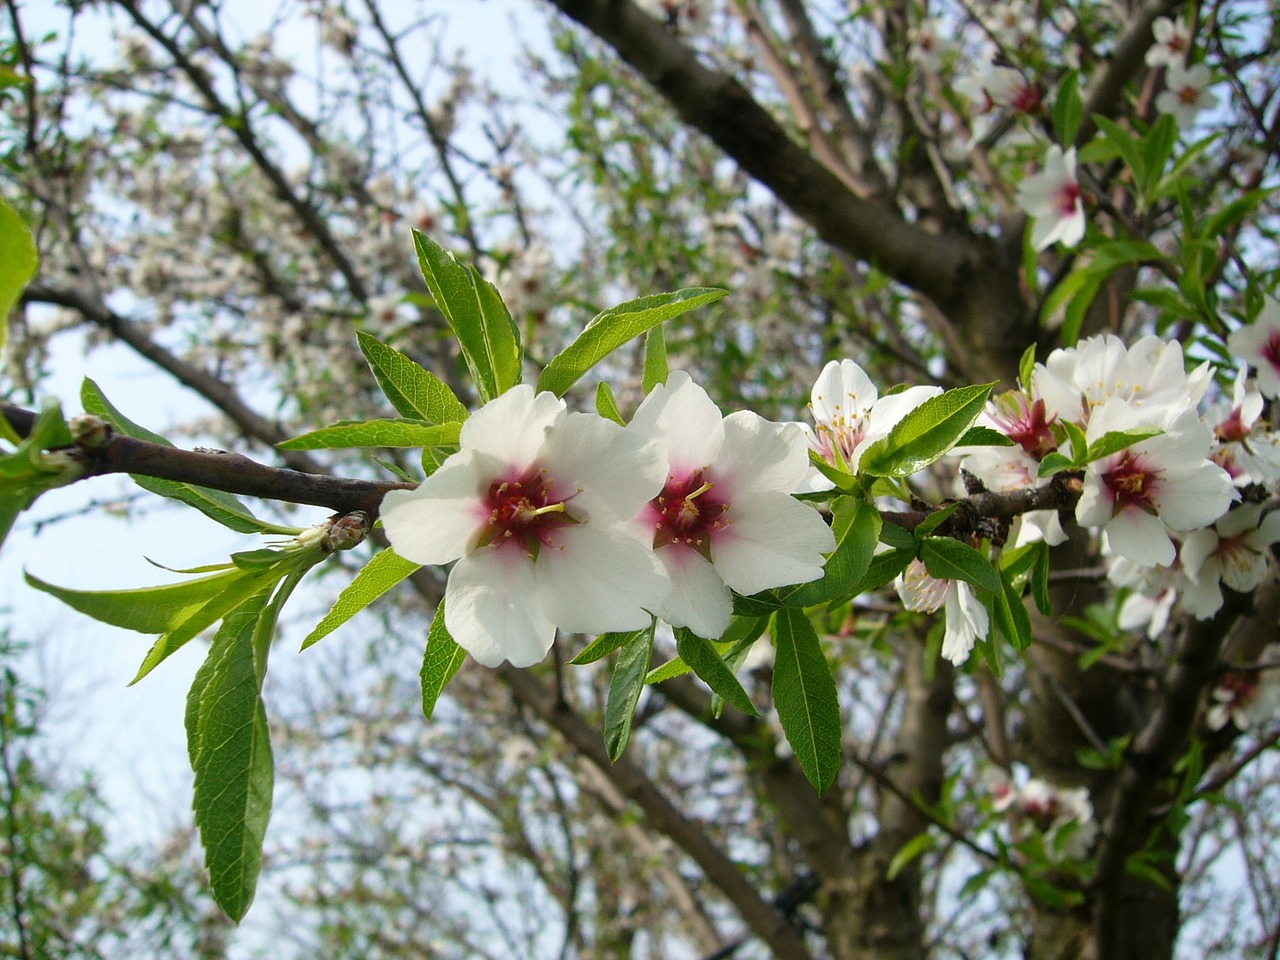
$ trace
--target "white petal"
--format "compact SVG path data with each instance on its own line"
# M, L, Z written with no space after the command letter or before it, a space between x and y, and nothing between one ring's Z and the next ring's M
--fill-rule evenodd
M656 610L671 588L667 574L650 548L617 529L601 528L588 524L565 531L563 549L543 547L534 566L543 610L564 631L590 633L638 629L650 623L650 611Z
M380 512L384 528L393 547L402 557L422 564L443 564L458 558L471 548L488 518L488 511L482 499L497 465L487 458L472 451L463 451L449 458L436 472L412 491L391 491L383 499Z
M549 433L539 456L539 463L555 481L555 496L569 497L568 510L574 517L610 520L630 519L646 503L660 492L666 476L666 458L661 444L594 414L572 413L560 421Z
M824 554L835 549L835 537L821 516L809 506L781 493L762 491L735 497L729 511L730 525L712 538L712 558L718 573L731 588L746 596L768 588L811 581L823 575Z
M665 385L658 384L636 411L630 428L646 439L657 439L666 441L671 473L683 477L710 464L718 455L723 439L722 413L702 388L693 383L685 371L674 371Z
M847 359L840 361L830 361L819 374L811 393L811 404L815 421L830 427L860 419L875 402L877 397L877 388L859 365L853 361Z
M660 548L656 553L669 574L672 590L660 606L659 616L673 626L686 626L697 635L714 639L720 637L728 627L732 614L732 599L730 591L710 562L696 551L683 545Z
M486 546L461 559L450 574L445 596L445 624L455 641L479 662L487 666L496 666L505 659L520 668L542 661L554 641L555 627L538 602L533 564L523 553L508 549L496 550Z
M712 472L716 481L725 485L726 495L735 496L748 491L770 490L788 494L797 487L809 471L808 449L802 431L795 424L770 422L751 412L741 411L726 417L723 422L724 442L714 463Z
M978 637L986 635L989 625L989 619L986 609L964 582L955 581L947 593L945 608L945 628L941 655L957 666L963 664L968 658Z
M548 392L535 394L532 386L521 383L476 411L463 425L460 436L461 448L480 450L512 466L520 473L533 464L551 426L565 409L565 402Z
M1160 516L1173 530L1193 530L1212 523L1223 515L1238 495L1229 475L1219 465L1202 459L1191 471L1179 474L1170 470L1161 481L1157 498Z
M1200 583L1202 569L1219 545L1219 536L1213 529L1203 528L1193 532L1184 540L1179 551L1179 558L1186 576L1194 583Z
M1124 557L1144 566L1168 566L1175 558L1174 548L1163 523L1156 517L1136 507L1130 507L1119 512L1108 521L1103 531L1108 545L1116 555Z

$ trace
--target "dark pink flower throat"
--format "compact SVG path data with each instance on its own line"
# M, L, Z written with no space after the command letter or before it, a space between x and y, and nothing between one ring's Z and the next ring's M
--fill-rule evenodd
M728 498L722 499L716 492L714 482L706 479L702 470L697 470L681 481L670 475L662 492L649 505L652 519L656 520L654 549L673 544L684 544L706 554L709 550L712 534L729 523L725 515L729 505Z
M509 544L519 545L531 558L536 557L540 547L553 544L555 530L578 522L565 512L565 505L572 497L558 497L553 489L554 483L545 470L534 468L517 479L493 481L484 500L490 512L479 543L500 547Z

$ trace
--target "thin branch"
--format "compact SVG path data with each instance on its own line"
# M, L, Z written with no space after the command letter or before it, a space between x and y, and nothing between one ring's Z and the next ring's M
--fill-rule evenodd
M243 495L330 508L336 513L366 512L371 520L376 516L383 496L393 489L413 489L412 483L341 478L264 465L238 454L221 452L190 451L113 433L95 444L75 447L76 455L83 467L82 479L105 474L124 473L171 480ZM1 403L0 409L20 436L28 434L34 421L32 412Z

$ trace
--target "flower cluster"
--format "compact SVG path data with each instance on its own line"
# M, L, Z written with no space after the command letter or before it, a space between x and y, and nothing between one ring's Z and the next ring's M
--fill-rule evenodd
M1121 613L1125 625L1162 624L1176 599L1195 617L1210 618L1223 604L1222 585L1243 592L1257 587L1266 572L1270 545L1280 541L1280 520L1255 504L1238 504L1240 487L1280 481L1280 440L1260 419L1263 400L1242 371L1230 396L1203 414L1198 409L1211 384L1211 367L1203 363L1188 373L1180 344L1146 336L1128 348L1115 336L1088 338L1072 348L1054 351L1043 364L1036 365L1026 390L1004 395L989 405L985 421L1017 444L971 451L964 466L990 489L1004 491L1038 485L1041 462L1052 453L1083 460L1085 451L1071 449L1080 440L1100 454L1084 465L1083 491L1074 513L1079 525L1101 530L1104 550L1113 557L1112 581L1135 590ZM1262 370L1267 362L1262 348L1249 349L1253 339L1265 345L1269 337L1266 310L1257 323L1233 334L1232 347ZM1018 543L1041 538L1055 544L1065 538L1054 514L1023 516ZM1128 445L1108 452L1104 437L1128 437Z
M706 637L719 637L730 623L733 590L743 594L816 579L836 541L818 512L789 496L807 472L805 441L796 425L771 423L748 411L725 416L685 372L676 372L645 399L627 428L591 413L570 412L556 396L519 385L478 410L462 427L459 450L415 490L391 492L382 503L383 522L393 547L404 557L421 564L454 564L445 592L445 625L456 641L482 664L526 666L540 661L549 650L557 631L594 633L644 628L654 615Z
M1043 837L1046 852L1051 859L1060 861L1078 859L1086 856L1099 832L1087 788L1061 788L1038 778L1025 778L1025 769L1018 766L1016 781L1000 775L992 786L994 811L1007 815L1012 824L1015 836L1021 838L1036 834Z

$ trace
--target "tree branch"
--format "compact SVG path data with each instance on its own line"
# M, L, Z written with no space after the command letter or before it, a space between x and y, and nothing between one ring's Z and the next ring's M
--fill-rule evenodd
M190 451L110 432L104 440L74 448L84 470L82 478L117 473L126 473L176 481L247 496L326 507L337 513L366 512L372 522L386 493L395 489L413 489L416 485L411 483L341 478L264 465L238 454L222 452ZM3 403L0 410L20 435L28 435L36 417L32 412Z

